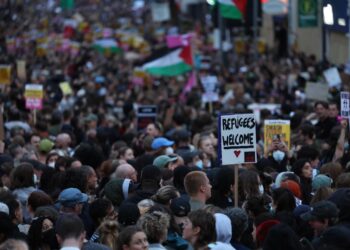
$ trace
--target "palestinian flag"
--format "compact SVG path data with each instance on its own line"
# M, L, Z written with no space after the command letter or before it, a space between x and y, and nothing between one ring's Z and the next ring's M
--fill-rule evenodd
M246 0L218 0L220 14L223 18L234 19L242 19L244 15L242 9L244 5L244 8L246 4ZM236 3L237 1L237 5Z
M96 40L93 45L93 48L102 53L118 53L122 51L120 47L118 46L117 42L113 39L99 39L101 40Z
M191 51L191 46L185 46L174 51L153 61L147 63L142 66L142 69L152 75L161 76L175 76L180 75L191 70L193 63Z

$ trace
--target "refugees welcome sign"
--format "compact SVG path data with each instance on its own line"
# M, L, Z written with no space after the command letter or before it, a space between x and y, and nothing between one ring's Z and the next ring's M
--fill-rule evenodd
M256 163L256 122L254 114L224 114L219 116L219 127L220 135L219 139L220 141L219 154L221 158L221 164L225 165L247 163Z

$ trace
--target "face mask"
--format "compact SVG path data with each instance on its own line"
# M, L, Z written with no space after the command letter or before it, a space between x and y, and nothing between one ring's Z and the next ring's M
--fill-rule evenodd
M54 168L55 166L55 162L49 162L48 165L49 167Z
M174 149L171 147L167 147L165 153L167 155L173 154L174 153Z
M195 165L196 166L201 169L203 168L203 162L204 161L200 160L196 162Z
M262 184L260 184L259 187L259 191L261 195L264 194L264 188Z
M273 152L273 157L275 161L280 162L284 159L285 153L279 150Z

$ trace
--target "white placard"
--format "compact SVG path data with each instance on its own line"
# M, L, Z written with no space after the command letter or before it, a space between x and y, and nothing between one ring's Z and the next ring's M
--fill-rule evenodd
M170 20L170 14L169 3L153 3L151 6L152 13L152 17L154 22L161 22Z
M325 84L321 83L307 82L305 90L305 94L307 99L312 100L316 100L327 101L328 97L328 86Z
M345 118L349 118L350 116L349 114L350 110L350 93L348 92L341 92L340 97L341 95L341 116Z
M204 89L205 93L203 93L202 98L202 102L206 103L207 102L215 102L219 100L219 97L217 91L218 80L216 76L203 76L205 77L201 77L201 83Z
M328 69L323 72L325 78L330 88L331 87L335 87L340 85L342 81L341 80L339 72L337 68L335 67Z
M220 143L221 161L222 165L226 165L248 163L256 163L256 122L254 114L232 114L230 115L223 115L219 116L220 138Z

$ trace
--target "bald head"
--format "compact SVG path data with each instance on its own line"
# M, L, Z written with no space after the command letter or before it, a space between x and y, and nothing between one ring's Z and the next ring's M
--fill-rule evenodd
M137 182L137 173L134 167L129 164L125 163L118 166L115 172L116 179L117 178L123 179L127 178L130 179L134 182Z
M57 135L56 142L56 147L60 149L64 149L68 148L71 142L71 138L69 134L65 133L61 133Z

